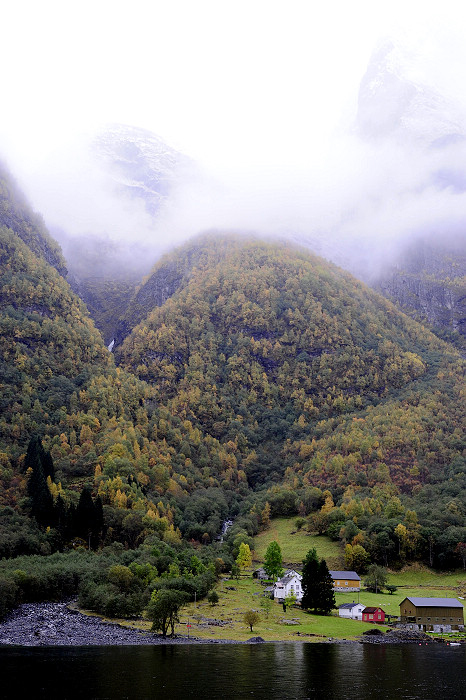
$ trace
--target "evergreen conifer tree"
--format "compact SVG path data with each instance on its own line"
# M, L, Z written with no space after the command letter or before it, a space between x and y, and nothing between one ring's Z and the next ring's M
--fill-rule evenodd
M47 484L47 475L45 472L44 467L49 470L51 461L53 470L53 463L50 456L48 458L39 438L34 436L29 443L25 460L25 464L26 470L30 470L27 488L28 495L30 500L31 513L36 519L39 525L46 527L55 525L55 516L53 498Z
M303 563L302 581L303 595L301 604L304 609L311 610L319 614L328 614L335 605L335 600L332 580L326 563L324 559L319 560L315 548L309 551Z

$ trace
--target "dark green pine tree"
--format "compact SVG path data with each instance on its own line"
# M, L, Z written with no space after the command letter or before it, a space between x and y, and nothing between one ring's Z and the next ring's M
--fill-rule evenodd
M31 513L36 519L39 525L44 527L49 526L54 526L55 522L55 511L53 502L53 498L47 484L47 475L44 470L44 460L46 469L50 469L51 456L49 461L46 457L47 454L43 448L40 439L35 435L29 443L25 460L25 470L32 469L28 480L27 489L30 501ZM53 470L53 461L52 463L52 472Z
M24 471L26 471L30 468L34 471L37 467L42 465L42 454L44 451L42 444L38 436L33 436L30 440L28 446L24 463Z
M66 542L72 538L72 532L74 513L74 507L71 503L69 508L60 494L59 494L56 500L55 506L56 520L56 527L60 534L62 541Z
M307 552L307 554L303 562L302 579L303 597L301 603L303 609L316 610L316 603L318 599L318 585L319 563L315 547Z
M53 482L55 478L55 473L53 461L52 457L49 451L44 450L41 444L42 449L42 453L41 458L43 471L46 478L49 476Z
M100 497L96 499L96 504L92 498L90 487L84 487L81 493L75 515L75 533L87 541L89 547L98 545L99 536L103 527L103 510Z
M316 611L322 614L327 614L334 608L336 604L334 592L333 581L329 572L325 559L321 559L319 566L319 592Z
M104 518L102 501L100 496L97 497L94 503L94 528L92 534L92 545L94 548L97 547L103 532L104 524Z
M304 609L311 610L319 614L328 614L335 606L335 600L332 580L326 563L324 559L319 560L315 549L311 549L308 553L303 563L302 581L303 595L301 604Z

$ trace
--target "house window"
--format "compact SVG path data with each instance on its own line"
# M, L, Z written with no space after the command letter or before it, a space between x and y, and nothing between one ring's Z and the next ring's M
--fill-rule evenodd
M373 614L369 614L369 619L372 620L373 618Z
M345 585L348 586L348 582L346 581L345 580Z

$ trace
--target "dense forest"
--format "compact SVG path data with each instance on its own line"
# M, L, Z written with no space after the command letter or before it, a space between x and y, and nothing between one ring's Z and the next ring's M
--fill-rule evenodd
M464 364L458 352L349 274L304 250L239 235L201 236L161 259L138 287L118 322L116 354L109 353L85 306L64 279L65 265L58 247L2 169L0 227L0 556L5 559L0 585L7 609L20 600L76 594L92 609L134 614L145 605L154 585L205 595L221 570L232 570L241 543L253 544L253 537L277 515L295 516L301 526L341 541L342 563L362 571L372 562L396 567L416 559L443 568L465 565L466 549L464 434ZM223 542L217 539L226 518L235 520Z

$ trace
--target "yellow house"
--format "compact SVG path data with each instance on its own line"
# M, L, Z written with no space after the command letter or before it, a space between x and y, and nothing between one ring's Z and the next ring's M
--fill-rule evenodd
M357 573L353 571L329 571L333 581L334 590L341 591L355 592L360 590L361 580Z

